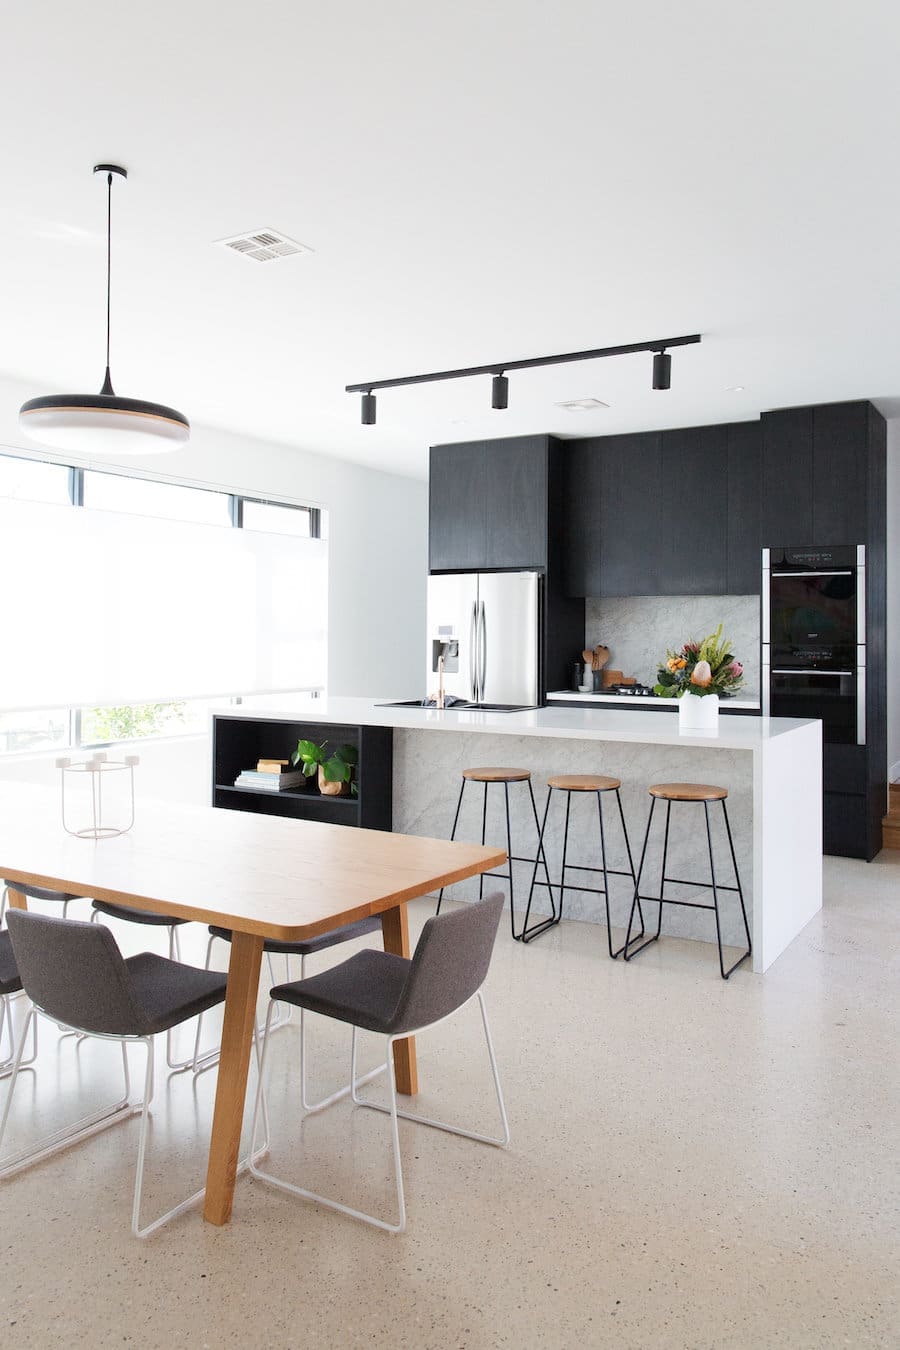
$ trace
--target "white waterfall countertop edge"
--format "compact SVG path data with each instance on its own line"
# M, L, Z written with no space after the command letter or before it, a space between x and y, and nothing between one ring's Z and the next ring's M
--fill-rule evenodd
M530 709L517 712L503 712L383 706L381 701L359 697L328 697L300 707L287 700L282 708L232 708L217 715L265 720L285 720L399 728L407 730L483 733L664 745L757 752L800 731L822 725L814 720L763 717L720 717L716 733L680 732L677 718L659 716L656 712L576 706Z

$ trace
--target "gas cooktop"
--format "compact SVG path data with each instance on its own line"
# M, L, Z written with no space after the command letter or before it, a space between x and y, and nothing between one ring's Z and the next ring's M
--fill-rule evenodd
M604 694L627 696L655 696L652 688L639 683L632 684L615 684L608 686L601 691Z

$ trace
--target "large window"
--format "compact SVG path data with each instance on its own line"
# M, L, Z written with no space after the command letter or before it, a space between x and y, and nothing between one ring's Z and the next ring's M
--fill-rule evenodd
M210 701L320 689L325 681L327 627L327 557L318 508L246 497L173 483L45 463L0 453L0 603L9 640L0 685L0 754L202 730Z

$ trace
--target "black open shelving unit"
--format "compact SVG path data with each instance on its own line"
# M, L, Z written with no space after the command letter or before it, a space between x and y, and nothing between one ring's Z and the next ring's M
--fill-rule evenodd
M262 717L234 717L223 714L213 716L212 751L212 805L222 808L390 831L392 826L392 762L393 736L392 729ZM357 770L358 796L323 796L318 790L314 776L305 789L276 792L234 786L234 781L243 770L254 769L259 758L288 759L300 739L327 741L332 748L344 743L354 745L360 754Z

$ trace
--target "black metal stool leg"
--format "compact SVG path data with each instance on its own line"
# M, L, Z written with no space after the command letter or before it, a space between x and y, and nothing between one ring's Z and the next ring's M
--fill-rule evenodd
M481 844L484 845L486 838L486 823L487 811L488 789L488 784L487 780L484 785L482 823ZM479 875L479 899L483 898L484 872ZM512 866L510 862L510 876L511 874Z
M720 971L722 978L726 980L722 948L720 921L716 883L709 814L708 802L703 802L704 809L711 877L711 888L713 896L713 905L716 929Z
M462 802L467 780L463 778L461 784L450 839L452 842L455 838ZM439 892L438 901L435 913L440 913L444 890L443 886Z
M607 925L608 951L611 959L615 959L612 945L610 908L608 888L608 873L607 866L602 804L602 792L596 792L598 810L601 856L601 868L603 876L604 899Z
M560 918L562 917L564 901L565 879L567 860L567 848L569 827L571 796L571 792L566 790L566 805L562 856L560 880Z
M620 789L616 788L615 795L625 844L629 867L629 871L633 884L636 885L636 880L630 842L621 800ZM637 907L641 928L640 933L636 935L635 940L644 936L644 920L640 896L637 896Z
M647 823L637 875L623 955L626 962L633 958L637 953L659 939L659 931L632 950L629 950L632 939L631 935L635 910L638 904L640 883L643 872L646 855L657 799L653 796ZM660 921L659 928L661 928L661 915L662 907L660 903ZM633 941L638 940L637 935Z
M559 914L556 910L543 841L552 793L552 789L548 788L543 817L538 830L538 845L535 856L531 883L523 926L518 935L512 934L526 944L561 921L562 914L561 901ZM550 895L552 912L551 916L538 922L534 926L529 926L530 913L539 862L543 862L547 887ZM529 788L535 823L538 827L538 816L532 788L529 780Z
M543 841L543 827L539 823L532 785L529 778L528 783L532 812L538 839L538 856L542 862L545 874L545 880L551 904L552 918L557 919L556 905ZM548 803L549 801L549 789L548 791Z
M514 894L512 842L509 801L509 783L504 782L506 828L507 840L509 902L510 922L512 938L516 940L514 913Z
M752 954L752 942L732 837L725 799L721 801L729 846L734 872L737 891L739 898L747 942L747 951L729 968L727 972L723 969L721 955L721 942L719 943L720 951L720 968L723 979L728 979L731 973L745 960ZM707 808L707 829L709 835L708 806ZM717 935L718 933L718 911L716 911Z

